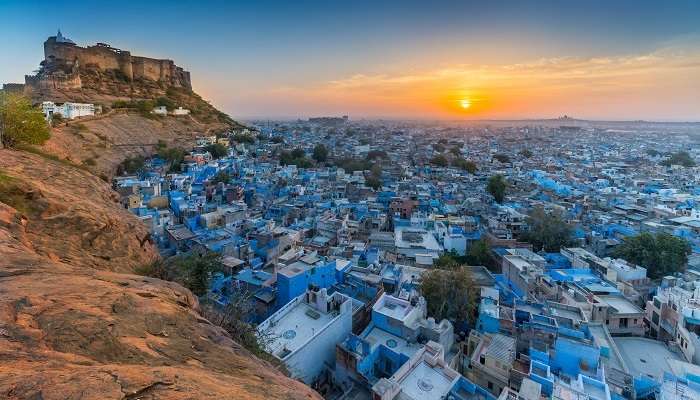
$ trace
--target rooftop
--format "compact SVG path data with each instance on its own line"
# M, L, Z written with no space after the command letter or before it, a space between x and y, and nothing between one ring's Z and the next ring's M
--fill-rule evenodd
M644 375L651 378L661 381L665 372L671 372L671 368L668 360L680 360L679 356L669 350L667 346L662 342L650 339L634 337L614 337L614 341L629 371L628 372L634 376Z
M423 361L418 364L400 381L402 393L400 399L431 400L442 400L452 387L452 379L443 373L441 368L437 368L431 367L427 362Z
M632 314L643 313L643 310L642 310L632 302L621 296L606 295L597 296L598 299L612 307L620 314Z
M409 343L404 339L383 330L375 326L374 326L363 337L370 345L371 349L373 350L380 345L384 345L393 351L409 357L412 356L423 346L417 343Z

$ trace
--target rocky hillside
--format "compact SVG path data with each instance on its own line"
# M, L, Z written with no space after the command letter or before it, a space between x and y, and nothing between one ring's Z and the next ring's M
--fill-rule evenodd
M127 79L116 70L104 70L94 67L79 67L75 73L79 75L81 83L80 88L62 88L51 86L25 86L24 91L36 105L44 101L93 103L101 106L104 111L102 115L69 121L65 124L58 124L53 130L51 140L43 146L42 151L77 164L82 164L97 175L111 177L119 163L127 157L138 155L151 155L154 144L160 140L174 146L189 148L193 145L195 136L215 134L243 128L243 126L216 108L192 90L181 87L168 86L164 83L141 78L132 80ZM156 104L166 105L169 109L180 107L190 110L190 116L157 116L143 109L137 110L139 103L148 102L152 108Z
M177 284L130 274L136 266L149 262L156 256L155 250L144 238L146 231L135 217L118 206L115 193L101 180L88 172L32 154L0 149L0 360L0 398L21 399L315 399L320 397L302 384L285 377L234 343L224 331L199 316L196 297Z
M128 157L139 155L150 155L154 150L154 144L162 141L173 147L192 148L196 136L215 133L226 128L221 124L204 124L191 117L144 117L139 111L113 110L106 115L71 121L66 124L62 124L52 129L51 139L42 146L42 151L83 166L97 175L112 177L118 164Z

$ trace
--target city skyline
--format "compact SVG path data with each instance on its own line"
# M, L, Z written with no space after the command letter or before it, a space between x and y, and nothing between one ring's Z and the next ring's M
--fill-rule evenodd
M465 119L522 119L555 118L566 114L580 119L619 120L699 121L698 95L700 87L700 28L696 25L700 4L677 1L660 9L650 2L620 2L614 4L591 2L584 4L544 2L535 7L516 1L494 6L444 2L429 7L417 2L361 4L348 8L339 5L309 2L305 8L267 1L254 5L211 2L208 7L194 7L185 2L166 6L157 2L148 5L122 4L115 18L105 6L75 8L69 11L48 8L45 3L25 4L6 2L0 8L8 22L0 27L0 32L6 40L5 52L14 62L0 64L0 82L19 82L37 66L43 51L35 46L58 29L82 46L104 41L139 55L171 58L191 72L194 90L236 118L270 117L285 118L347 114L354 118Z

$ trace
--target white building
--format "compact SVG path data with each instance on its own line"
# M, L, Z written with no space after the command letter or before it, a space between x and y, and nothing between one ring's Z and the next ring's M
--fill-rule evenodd
M429 341L389 378L382 378L372 386L373 399L382 400L440 400L450 398L457 398L451 392L464 391L463 396L472 396L468 398L485 398L486 392L478 392L476 387L461 376L458 372L451 368L445 360L445 351L441 345L433 341ZM472 388L472 394L463 389Z
M160 115L164 116L168 114L167 108L164 106L156 106L158 107L154 107L154 108L152 111L153 114Z
M178 107L178 108L173 110L172 113L172 115L179 116L189 115L190 114L190 110L188 109L183 109L182 107Z
M424 259L427 257L438 258L443 251L443 248L432 233L426 230L408 227L395 227L394 236L396 250L398 254L409 260L415 261L419 258Z
M319 290L310 290L291 301L258 326L258 331L264 342L269 338L269 343L265 343L266 350L284 363L293 378L299 379L310 385L323 371L325 367L334 365L336 344L340 343L352 332L352 301L346 296L337 292L329 296L324 288Z
M50 120L54 114L60 114L63 118L70 119L86 116L91 116L95 115L95 105L93 104L67 102L60 105L50 101L46 101L42 103L42 110L47 120Z

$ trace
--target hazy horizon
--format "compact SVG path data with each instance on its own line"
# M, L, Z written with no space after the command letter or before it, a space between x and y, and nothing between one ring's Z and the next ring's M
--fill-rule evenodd
M564 115L583 120L618 121L700 122L700 2L678 1L661 6L654 2L628 0L617 2L540 2L536 5L519 1L486 3L476 2L357 2L351 7L325 2L303 2L303 6L281 2L231 3L226 2L122 4L118 7L77 1L67 10L46 2L4 2L0 7L5 22L0 27L4 56L13 61L0 63L0 83L22 82L24 76L37 68L43 56L42 43L58 29L82 47L102 41L139 55L170 59L191 72L194 90L225 112L239 119L305 118L310 116L347 115L356 119L469 120L525 120L554 119Z

